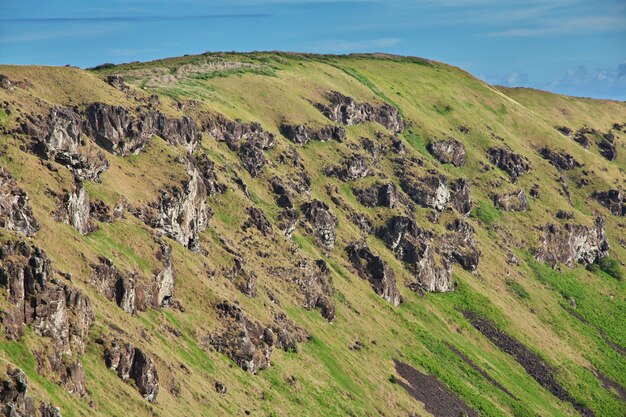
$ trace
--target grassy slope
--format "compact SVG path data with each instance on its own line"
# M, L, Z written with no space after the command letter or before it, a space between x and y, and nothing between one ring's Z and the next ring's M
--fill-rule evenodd
M98 315L90 337L112 332L109 323L123 328L127 338L157 357L161 386L158 404L148 406L129 384L125 384L104 367L98 344L91 343L83 359L88 378L89 398L77 399L35 374L31 348L43 342L29 333L24 344L0 340L0 359L26 369L38 396L62 405L64 415L92 415L91 400L100 415L124 415L129 408L137 415L242 415L245 409L256 415L289 415L334 416L428 414L397 385L388 381L394 372L391 358L401 358L422 371L436 375L483 415L562 416L575 414L571 406L560 402L527 375L521 367L470 326L460 312L468 308L483 313L557 367L559 381L600 416L622 416L626 408L592 374L594 367L626 387L626 364L598 333L600 329L612 341L626 347L626 332L622 323L626 313L625 284L601 272L592 273L580 267L561 274L533 261L528 249L535 246L539 231L527 232L555 220L556 209L573 210L577 222L591 224L595 211L605 215L614 258L626 261L626 251L616 243L623 233L619 220L589 198L590 191L624 181L624 148L618 161L609 162L560 135L552 126L562 124L576 128L586 124L605 131L615 122L626 122L626 105L560 97L545 92L498 90L451 66L414 59L360 56L338 57L269 53L248 55L221 54L219 60L252 62L254 69L211 73L194 77L183 75L173 85L148 79L144 71L158 67L172 68L208 57L188 57L90 72L66 68L0 67L12 79L28 79L33 86L10 95L22 108L37 112L51 104L84 104L98 100L134 107L135 103L100 80L105 73L135 71L130 79L140 94L160 93L164 111L175 114L174 100L199 99L195 112L213 109L234 118L260 121L265 129L277 133L280 121L325 125L327 121L307 100L320 101L325 91L336 90L362 101L387 101L398 106L411 125L402 136L411 152L425 159L425 169L434 167L454 178L461 176L470 179L476 209L471 217L483 255L477 275L454 268L458 289L452 294L429 294L421 298L404 287L412 278L379 240L370 236L367 241L396 270L405 303L395 309L377 297L347 264L342 247L358 236L357 230L326 195L325 184L332 183L355 210L389 216L392 211L366 209L357 204L348 186L321 174L323 166L350 152L345 143L313 143L298 149L313 180L312 195L328 202L340 218L336 250L323 254L304 231L297 232L291 241L277 234L270 243L254 232L250 243L238 245L258 274L259 298L247 299L218 271L231 263L231 256L220 247L217 235L238 243L245 234L239 229L246 216L240 209L257 203L271 218L277 211L266 182L273 172L286 169L276 164L257 179L250 178L226 147L205 134L201 149L226 170L219 175L232 186L228 192L209 200L215 214L201 244L210 256L193 254L173 242L177 280L176 294L187 311L151 310L131 319L88 285L88 263L103 253L122 266L148 276L158 264L154 256L157 246L148 229L131 215L88 236L80 236L70 226L54 222L49 214L55 206L45 189L59 191L72 183L67 170L51 173L34 157L19 150L19 140L2 137L8 148L0 158L27 191L42 228L34 241L46 250L59 270L74 272L75 282L95 301ZM203 337L217 325L212 304L225 298L239 300L246 313L269 323L272 309L264 288L276 293L288 315L314 335L312 342L301 344L299 354L274 351L272 367L256 376L248 375L203 344ZM155 138L144 153L128 159L107 156L113 167L103 175L102 184L88 184L89 193L113 204L122 196L136 204L155 198L159 185L179 179L183 169L171 161L180 151ZM305 256L324 257L332 266L338 317L328 325L317 312L302 309L289 286L264 272L266 266L289 263L288 247L297 245ZM565 149L594 173L590 186L579 190L572 184L580 169L570 173L572 204L558 192L557 171L538 156L536 149L546 144ZM494 135L504 138L508 146L529 158L534 169L513 187L500 170L480 171L487 147L501 143ZM505 190L540 183L541 195L526 213L501 213L494 209L488 196L496 179ZM468 163L461 169L437 164L424 150L428 140L449 135L463 141L468 151ZM514 401L458 358L443 342L455 345L520 400ZM347 127L350 144L383 128L376 125ZM248 200L229 179L231 171L238 171L250 189L254 201ZM571 296L577 299L577 312L589 322L583 324L566 311ZM280 136L276 148L267 154L273 162L290 144ZM518 269L507 264L505 245L523 262ZM168 393L170 373L182 388L179 398ZM443 226L426 223L426 210L418 209L417 220L426 227L441 231ZM221 397L213 389L214 380L224 381L229 393ZM256 256L256 247L271 248L272 256L266 260ZM166 324L183 331L178 339L163 329ZM360 352L347 349L358 339L366 345ZM382 160L379 169L392 176L391 163ZM468 136L457 132L460 124L472 128ZM207 268L218 272L213 279L206 275ZM292 374L298 381L293 386L286 381ZM0 89L0 102L10 97ZM11 125L14 115L0 120Z

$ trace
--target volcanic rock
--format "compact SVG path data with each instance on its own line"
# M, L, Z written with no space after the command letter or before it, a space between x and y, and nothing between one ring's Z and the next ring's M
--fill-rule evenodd
M319 200L314 200L309 203L305 203L302 207L302 211L306 219L312 227L315 235L321 245L327 249L331 249L335 246L337 219L331 212L327 204Z
M440 162L445 164L449 163L456 167L464 165L466 157L466 153L464 145L456 139L447 139L430 143L428 146L428 151Z
M617 216L626 216L626 194L622 190L614 189L608 189L610 190L599 192L594 192L591 196L604 206L609 209L611 213Z
M159 389L159 381L158 374L155 363L145 352L129 343L124 343L118 340L113 340L106 348L104 354L104 359L107 367L115 371L120 379L126 381L130 379L134 381L136 388L143 397L149 402L156 402Z
M34 217L29 202L29 197L27 193L17 186L16 181L8 170L0 166L0 227L10 230L22 233L26 236L32 237L40 228L38 221Z
M517 191L508 193L496 194L493 199L495 206L505 211L510 212L524 212L528 210L528 201L526 196L523 190L517 190Z
M313 140L323 142L333 139L339 142L343 142L346 138L346 133L343 127L332 125L328 125L315 129L305 125L294 125L282 124L279 129L283 135L293 142L299 145L304 145Z
M363 243L353 243L346 248L348 257L361 277L368 280L375 292L387 301L396 306L400 304L402 300L401 296L397 288L395 276L393 271L380 257L376 255Z
M493 147L488 150L488 155L491 162L499 168L509 174L511 180L514 184L520 176L530 171L531 167L527 159L520 155L513 152L507 148L501 148Z

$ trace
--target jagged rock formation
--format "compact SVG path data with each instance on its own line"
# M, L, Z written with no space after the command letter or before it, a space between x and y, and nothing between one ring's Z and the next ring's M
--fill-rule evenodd
M299 145L304 145L313 140L323 142L333 139L339 142L343 142L346 138L346 133L344 127L336 126L331 124L315 129L305 125L296 125L282 124L280 127L280 132L291 141Z
M580 163L575 160L574 157L569 154L563 150L553 150L545 147L540 150L540 152L543 158L547 160L556 168L562 170L570 170L581 166Z
M39 415L42 417L61 417L60 409L44 402L40 402L39 414L37 414L35 402L28 392L28 381L26 375L21 369L13 368L9 366L6 372L8 379L3 379L0 383L0 415L8 417L35 417Z
M156 126L156 133L172 145L180 145L184 147L188 153L193 153L200 139L198 134L196 131L196 126L194 120L188 116L185 116L180 119L168 118L161 113L151 113L150 117L156 117L157 121Z
M414 177L410 175L404 175L401 179L401 187L409 196L414 202L423 207L431 208L440 213L445 210L450 199L450 190L448 186L448 180L446 176L442 175L434 175L422 177Z
M272 327L272 330L275 336L275 345L287 352L297 352L298 348L298 344L307 341L310 337L307 331L298 325L284 313L281 312L274 315L274 323Z
M361 277L368 280L376 293L395 306L401 304L402 298L397 288L395 275L392 269L378 256L373 253L365 243L353 243L346 248L348 256L353 265Z
M92 283L108 300L113 301L128 314L135 314L139 304L136 290L137 278L136 274L122 272L115 267L110 259L100 256L98 264L91 264L92 271L91 278ZM146 308L138 308L142 310Z
M83 186L82 181L79 180L75 182L75 186L73 191L69 192L64 196L61 209L59 210L58 217L62 220L76 228L78 232L84 235L92 231L94 228L90 220L91 207L88 192Z
M290 237L296 228L298 218L296 212L289 208L285 208L277 215L276 220L276 225L278 228L285 236Z
M309 203L305 203L302 207L302 211L306 219L313 229L314 234L321 245L327 249L331 249L335 246L337 219L331 212L327 204L319 200L314 200Z
M156 402L159 390L159 378L155 363L145 352L129 343L124 343L119 340L113 340L105 347L104 358L107 367L115 371L120 379L124 381L133 380L138 391L148 402Z
M352 98L335 91L326 94L330 105L318 103L315 105L326 117L333 121L347 125L357 125L366 122L377 122L394 133L398 133L404 131L404 123L398 109L386 103L379 106L375 106L369 103L358 103Z
M237 151L242 164L247 171L254 177L258 176L262 171L267 162L264 151L274 147L274 134L264 131L260 124L255 122L247 124L237 121L231 121L219 116L210 120L206 127L209 132L219 141L225 142L231 150Z
M127 86L124 81L122 76L117 75L108 75L106 78L106 82L114 88L125 92L130 90L130 87Z
M167 307L173 298L174 293L175 281L172 258L172 247L164 243L161 243L160 249L157 253L157 257L163 264L163 269L156 274L155 281L155 293L154 297L156 306Z
M297 269L293 272L293 279L298 288L299 292L304 295L303 307L307 309L319 308L322 316L329 322L333 321L335 314L335 304L332 298L333 283L328 266L325 261L320 259L316 261L313 267L306 261L301 261L298 265Z
M193 157L193 164L198 171L204 183L208 197L223 193L227 190L227 186L219 181L216 172L215 163L208 158L203 152Z
M610 190L599 192L594 192L591 196L604 206L609 209L611 213L617 216L626 216L626 195L623 191L616 189L608 189Z
M463 178L459 178L450 182L450 205L459 213L463 215L469 215L471 211L472 207L471 189L468 182Z
M269 327L265 327L259 323L248 318L240 308L226 301L217 305L218 316L221 321L223 328L209 336L209 342L217 351L226 355L245 371L255 374L259 371L269 367L274 343L274 336L272 331Z
M455 139L449 139L441 140L430 143L427 148L430 153L440 162L446 164L451 164L456 167L460 167L465 164L466 154L465 148L462 143Z
M380 206L392 208L396 207L399 203L399 199L397 187L392 183L385 184L375 184L367 188L356 188L353 190L356 197L360 203L367 207L373 207Z
M416 279L413 289L422 289L433 292L440 292L451 291L453 287L450 261L436 253L432 240L433 235L417 227L413 220L400 216L395 216L390 219L387 224L379 229L377 234L388 246L394 253L398 259L402 260L413 273Z
M491 162L496 166L507 173L510 177L511 181L515 183L519 177L531 170L530 164L526 158L513 152L507 148L492 147L488 151L488 155Z
M524 212L528 210L528 200L523 190L522 189L516 191L507 193L498 194L494 195L493 200L495 206L505 211L510 212Z
M590 264L608 255L609 243L605 235L605 230L604 219L601 217L597 217L594 226L590 227L582 225L572 224L566 224L561 227L554 225L550 225L545 228L545 233L539 249L536 254L536 257L539 261L548 262L554 269L559 262L571 267L577 262L584 264Z
M358 154L354 154L343 160L340 166L331 165L325 168L326 175L331 176L335 176L343 181L351 181L368 176L370 172L367 159L362 155Z
M38 221L34 217L29 202L29 197L27 193L17 186L16 181L8 170L0 165L0 227L10 230L18 232L30 237L34 235L40 228Z
M247 230L251 227L254 227L265 236L269 236L272 232L272 226L269 220L265 215L262 210L255 207L250 207L247 211L249 216L248 220L242 226L243 230Z
M198 170L190 163L188 171L190 179L182 184L182 187L176 186L166 188L157 201L150 203L148 207L136 213L144 222L193 251L200 251L198 234L206 229L211 213L206 201L208 194L204 181Z
M467 222L459 219L455 219L445 227L449 232L442 238L443 246L442 254L452 262L456 262L466 270L471 271L475 271L480 260L481 252L474 238L475 232L474 228Z

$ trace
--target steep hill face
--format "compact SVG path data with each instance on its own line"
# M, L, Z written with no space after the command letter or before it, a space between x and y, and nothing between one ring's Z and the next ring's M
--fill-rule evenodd
M493 88L457 68L421 59L379 55L328 56L279 53L228 54L224 52L83 70L72 68L0 66L0 381L0 414L27 416L155 415L352 416L623 416L626 412L626 287L623 270L626 255L626 104L566 97L534 90Z

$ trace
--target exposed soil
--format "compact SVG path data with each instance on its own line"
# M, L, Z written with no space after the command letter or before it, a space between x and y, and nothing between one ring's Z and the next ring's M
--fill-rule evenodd
M494 379L462 352L452 345L446 342L445 343L450 350L451 350L465 362L476 371L480 374L488 381L495 386L501 390L510 397L517 400L518 399L503 386Z
M555 370L549 365L537 354L529 349L516 339L509 335L499 330L491 321L472 312L466 310L463 313L473 326L489 339L489 340L501 350L510 355L541 385L555 396L563 401L571 403L576 410L582 415L586 417L592 417L596 414L571 395L555 378Z
M604 388L610 391L613 389L622 402L626 402L626 389L616 382L611 379L601 372L597 370L594 370L594 373L601 382Z
M475 417L479 416L477 411L468 406L460 397L451 391L433 375L428 375L424 374L407 364L394 359L396 371L405 381L401 380L395 381L401 386L416 400L423 403L427 411L436 417L458 417L462 416Z

